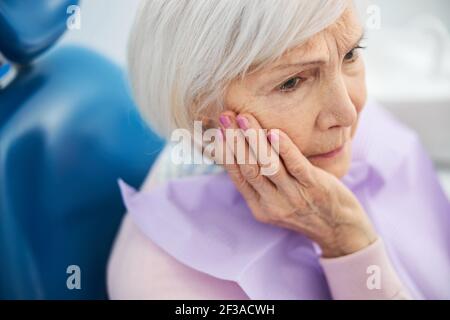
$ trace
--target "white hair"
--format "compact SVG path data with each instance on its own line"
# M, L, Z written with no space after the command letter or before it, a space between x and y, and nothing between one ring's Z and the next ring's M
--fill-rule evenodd
M224 98L228 84L232 81L279 59L288 49L296 47L337 20L349 4L348 0L142 0L130 37L128 58L130 78L136 102L144 119L163 137L169 137L172 131L177 128L193 129L193 120L199 120L198 116L209 112L213 115L218 115L224 108Z

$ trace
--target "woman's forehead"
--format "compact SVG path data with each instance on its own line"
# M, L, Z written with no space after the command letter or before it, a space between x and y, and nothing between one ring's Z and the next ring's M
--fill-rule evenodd
M349 50L358 43L363 35L364 31L357 14L356 15L356 10L350 7L344 12L338 20L326 29L310 38L309 40L302 44L289 50L278 60L267 68L266 70L274 69L287 63L293 64L298 58L300 56L307 60L309 58L314 58L315 53L320 52L328 46L323 42L324 36L332 37L337 44L339 52L343 53Z
M364 30L356 10L353 5L344 11L340 18L333 24L323 31L330 34L335 38L337 43L345 49L350 45L354 45L356 40L357 42L364 32Z

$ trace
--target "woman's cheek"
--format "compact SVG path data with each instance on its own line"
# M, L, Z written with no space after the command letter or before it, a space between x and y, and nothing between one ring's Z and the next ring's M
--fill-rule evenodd
M314 119L316 111L310 105L315 105L312 101L304 100L304 96L302 92L297 92L289 94L254 95L249 93L244 90L237 90L234 88L227 100L228 108L236 113L248 113L252 114L262 127L267 130L274 129L279 129L286 133L293 141L301 151L308 151L310 148L309 143L314 126L315 121Z
M308 154L315 149L313 136L315 131L316 118L320 110L320 101L318 101L312 93L306 96L301 89L297 92L291 93L281 105L282 107L279 112L274 112L270 115L271 119L276 119L279 129L283 130L291 139L301 152Z

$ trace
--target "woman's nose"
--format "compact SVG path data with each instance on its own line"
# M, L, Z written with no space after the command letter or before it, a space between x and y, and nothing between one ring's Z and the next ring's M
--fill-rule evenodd
M332 87L327 90L327 92L322 95L322 100L320 103L323 107L317 119L317 123L321 131L325 131L337 127L351 127L357 119L357 110L349 94L345 83L341 80L337 80Z

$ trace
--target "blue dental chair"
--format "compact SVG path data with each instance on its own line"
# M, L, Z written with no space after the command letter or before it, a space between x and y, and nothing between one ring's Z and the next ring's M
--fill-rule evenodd
M106 264L113 241L125 209L122 204L117 182L119 177L136 186L140 185L164 144L142 121L131 99L123 71L100 55L89 50L75 47L51 48L66 30L67 6L78 4L76 0L37 1L33 0L0 0L0 53L3 57L0 67L0 110L0 299L106 299ZM71 275L67 268L74 265L80 269L80 288L69 287L66 282Z

